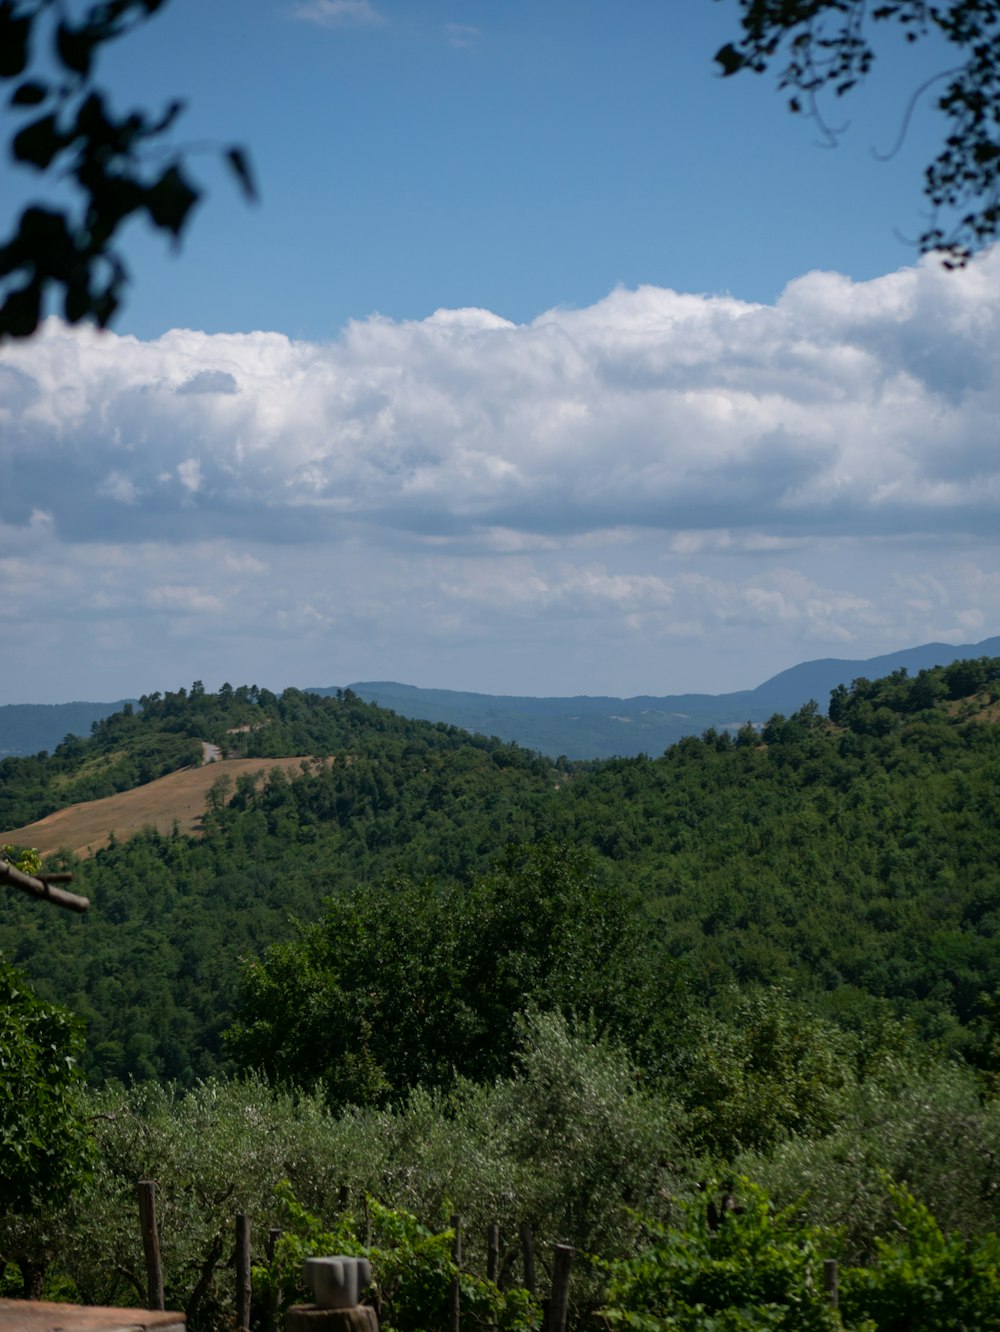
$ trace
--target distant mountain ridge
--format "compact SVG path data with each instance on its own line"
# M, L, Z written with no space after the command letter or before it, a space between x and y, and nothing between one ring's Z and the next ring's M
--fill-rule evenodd
M911 674L960 659L1000 656L1000 635L969 645L930 643L867 659L819 659L790 667L752 689L717 695L694 693L664 696L644 695L626 699L609 696L540 697L495 695L426 688L385 681L357 682L346 686L365 700L390 709L407 718L441 722L519 744L553 757L580 759L657 754L686 735L698 735L709 728L736 728L747 722L763 723L776 712L792 713L813 698L825 711L830 691L859 677L878 678L904 667ZM54 750L67 735L89 735L92 723L120 710L129 699L106 703L24 704L0 705L0 758ZM321 696L335 693L339 685L306 689Z
M516 743L550 756L580 759L657 754L687 735L699 735L709 727L735 729L747 722L764 723L776 712L793 713L813 698L825 712L832 689L861 677L879 678L904 667L910 674L963 659L1000 656L999 635L974 644L957 645L930 643L867 659L821 659L792 666L751 690L715 695L695 693L665 696L644 695L626 699L606 696L532 697L479 694L472 692L430 689L390 682L357 682L347 686L364 699L411 718L446 723ZM318 694L334 694L336 687L307 689Z
M0 759L10 756L32 755L42 751L51 752L69 735L86 736L90 734L92 723L120 710L128 703L136 704L136 698L107 703L77 701L59 704L16 704L0 705Z

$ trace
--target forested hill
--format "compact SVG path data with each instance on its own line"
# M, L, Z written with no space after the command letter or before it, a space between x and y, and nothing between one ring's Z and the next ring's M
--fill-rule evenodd
M257 991L247 982L243 1025L227 1056L256 1061L255 995L287 1025L304 1010L339 1013L344 1030L366 1031L375 1087L391 1088L392 1053L378 1050L379 1034L399 1024L401 994L418 1014L421 976L441 1009L440 1024L422 1020L413 1039L465 1032L475 1072L494 1008L565 993L565 1007L587 1007L625 1033L677 1030L678 985L700 1005L726 1002L732 985L781 984L810 1009L857 1031L899 1016L941 1047L984 1059L990 1038L983 997L1000 985L1000 833L995 815L1000 774L1000 659L983 659L836 690L828 719L810 706L766 725L684 739L660 757L555 765L522 749L387 713L345 692L338 699L246 689L157 695L99 725L93 738L62 747L49 759L0 763L0 795L15 827L58 801L187 761L202 738L234 753L334 755L337 762L225 792L225 764L202 839L145 834L73 865L92 911L72 919L20 896L0 903L0 949L34 976L40 989L89 1017L92 1074L193 1079L226 1063L221 1035L236 1013L240 963L295 935L290 916L302 921L301 943L268 955ZM321 1004L301 990L321 975L314 948L349 960ZM410 1051L406 1068L463 1069L450 1047ZM630 939L635 961L622 961L613 939ZM540 860L510 852L510 846L546 848Z
M207 693L198 681L189 690L142 696L136 709L128 702L121 711L95 721L89 738L68 736L52 753L0 760L0 829L20 827L67 805L113 795L203 760L203 744L213 745L228 757L263 758L305 754L320 757L349 754L355 757L374 751L380 754L394 742L431 736L436 747L446 751L463 745L513 753L513 747L467 735L455 728L416 723L364 702L348 690L324 699L289 689L279 696L256 686L223 686L218 694ZM519 761L529 764L538 762L525 752Z

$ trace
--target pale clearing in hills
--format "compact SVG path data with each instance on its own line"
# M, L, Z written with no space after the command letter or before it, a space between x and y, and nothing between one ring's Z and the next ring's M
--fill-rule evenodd
M0 842L34 847L44 856L59 850L70 850L84 857L107 845L112 833L122 841L147 828L169 835L175 824L181 834L200 835L210 789L221 778L230 778L227 800L233 793L237 779L246 773L256 774L260 783L275 768L296 773L305 765L315 762L307 756L261 759L232 759L177 771L139 787L104 798L65 807L36 822L0 835Z

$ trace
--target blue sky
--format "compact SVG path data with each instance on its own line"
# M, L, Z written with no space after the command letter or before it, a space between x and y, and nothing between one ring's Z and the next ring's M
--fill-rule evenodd
M319 0L173 0L140 37L120 46L108 76L128 95L189 98L183 138L247 142L260 178L264 206L250 214L206 159L202 176L214 189L185 246L184 265L170 263L155 239L140 249L143 277L120 328L150 337L176 325L221 332L275 327L295 337L330 338L347 320L378 312L396 318L420 318L440 307L480 306L521 323L556 305L590 305L619 284L653 283L688 292L727 292L747 300L772 301L791 278L818 266L870 278L912 261L913 251L897 233L916 235L921 221L920 173L933 120L918 123L895 161L879 164L871 153L894 142L915 76L937 67L930 52L907 52L848 105L830 108L833 123L853 122L836 150L822 147L818 128L788 116L771 79L719 78L711 56L734 31L735 5L714 0L530 0L321 4Z
M178 255L139 226L127 241L135 283L113 334L66 330L54 320L35 341L0 349L0 613L6 624L1 702L120 697L187 683L332 684L373 678L493 692L634 694L745 688L804 658L869 656L930 639L969 643L999 632L1000 562L997 549L1000 254L949 276L906 241L922 229L921 171L936 145L935 113L921 104L900 150L887 162L913 88L943 64L941 51L886 46L868 86L827 113L845 132L830 149L815 124L789 116L771 78L718 79L711 56L737 28L730 0L492 0L171 0L162 13L108 56L102 70L120 103L189 100L176 137L188 144L247 144L260 182L261 204L245 206L208 147L191 161L207 192ZM3 166L0 191L14 199L33 184Z

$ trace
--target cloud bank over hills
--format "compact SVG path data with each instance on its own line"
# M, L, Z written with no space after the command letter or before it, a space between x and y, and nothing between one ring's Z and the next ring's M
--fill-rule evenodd
M440 310L422 321L357 320L331 344L304 343L270 331L214 336L178 329L152 342L49 325L37 341L0 350L0 590L9 639L25 636L54 658L40 671L19 648L7 672L11 700L128 692L139 678L174 687L188 676L253 678L278 686L296 678L393 676L444 686L522 693L724 691L809 656L864 656L915 641L980 638L1000 623L1000 559L996 542L1000 481L1000 252L954 274L931 260L865 284L820 272L793 281L773 307L650 287L616 291L588 309L554 309L521 326L482 310ZM77 673L68 691L56 660L72 646Z

